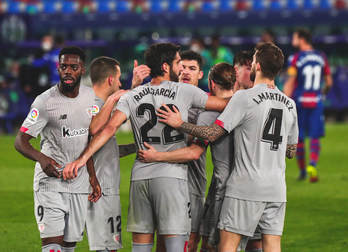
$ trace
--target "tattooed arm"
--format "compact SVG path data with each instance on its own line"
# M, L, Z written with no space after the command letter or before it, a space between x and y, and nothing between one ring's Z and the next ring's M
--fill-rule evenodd
M131 154L136 153L136 147L135 143L131 143L133 144L129 144L119 145L119 157L124 157Z
M297 144L288 144L287 146L286 153L286 157L290 159L294 157L296 154L297 148Z
M218 125L214 123L213 125L209 126L196 126L196 125L185 122L183 122L178 129L183 132L185 132L191 135L199 138L209 140L207 141L212 142L218 139L226 133L227 133L227 131Z

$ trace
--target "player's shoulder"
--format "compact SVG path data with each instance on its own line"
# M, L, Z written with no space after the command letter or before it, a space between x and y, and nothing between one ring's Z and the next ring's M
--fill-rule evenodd
M95 95L95 93L93 89L91 87L81 84L80 87L80 93L81 91L84 92L89 93Z

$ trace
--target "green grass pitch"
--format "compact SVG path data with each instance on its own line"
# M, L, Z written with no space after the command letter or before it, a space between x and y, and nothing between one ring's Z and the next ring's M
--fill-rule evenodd
M288 196L285 225L282 241L282 250L286 252L300 251L304 252L309 251L313 252L348 251L348 163L347 159L348 135L348 124L329 124L326 129L326 137L322 139L322 153L318 164L319 183L311 184L307 182L296 182L298 171L295 159L287 161L287 169L286 173ZM32 183L34 170L34 162L28 160L14 150L14 136L0 136L0 151L1 155L0 172L0 193L1 197L0 218L0 251L41 251L41 243L34 216ZM131 251L131 234L126 232L126 227L128 203L128 195L130 176L134 155L132 155L121 159L121 176L122 176L120 193L122 208L122 230L124 251ZM119 144L133 142L131 133L117 134ZM83 241L78 243L76 251L89 251L86 236ZM209 179L212 171L211 158L207 157L207 171ZM36 148L40 148L37 140L33 140L32 143Z

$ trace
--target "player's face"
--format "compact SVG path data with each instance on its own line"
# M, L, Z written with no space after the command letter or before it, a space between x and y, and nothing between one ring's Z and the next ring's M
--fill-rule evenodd
M239 66L241 65L237 65L237 69L236 80L239 84L240 85L240 89L248 89L252 87L253 87L254 83L252 82L250 78L251 72L251 66L245 65Z
M254 83L256 76L256 55L257 51L256 51L253 57L253 61L251 67L250 77L250 81Z
M176 57L172 63L172 67L170 69L169 77L171 81L177 82L179 81L179 77L178 77L182 68L181 64L180 63L181 58L178 52L176 53Z
M292 37L292 42L291 42L293 47L297 49L299 48L299 40L300 40L297 33L294 33Z
M83 62L78 55L66 54L67 55L62 55L59 61L59 64L58 71L60 79L60 83L65 90L67 91L71 91L75 89L80 83L81 79L81 77L85 72L84 64Z
M111 88L110 92L111 91L110 95L114 93L119 90L122 85L121 86L120 78L121 74L121 70L119 66L116 66L117 70L117 73L112 84Z
M179 81L182 82L196 86L198 86L198 80L202 78L203 72L199 70L199 68L198 64L196 60L181 60L180 62L182 66L182 70L179 77Z

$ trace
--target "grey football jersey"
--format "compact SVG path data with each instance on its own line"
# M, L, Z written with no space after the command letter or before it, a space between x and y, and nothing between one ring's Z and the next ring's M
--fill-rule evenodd
M203 197L205 196L206 186L206 172L205 168L206 164L206 151L204 151L200 157L196 160L195 160L188 162L188 183L189 193L199 196ZM197 122L199 115L205 110L194 108L188 110L188 122L190 123L197 124Z
M182 119L187 122L188 114L188 109L192 107L204 108L208 97L206 93L197 87L181 83L166 81L162 81L160 85L152 85L148 83L132 90L123 95L117 105L117 109L125 114L131 121L134 138L136 144L139 149L146 149L143 143L146 142L152 145L157 151L166 152L186 147L185 136L173 128L169 126L159 122L155 111L162 106L162 103L175 105L181 113ZM187 180L187 165L180 164L159 162L149 163L142 163L136 157L132 171L132 180L138 180L155 178L160 177L169 177L183 179Z
M280 92L278 88L272 89L268 88L266 84L259 84L252 88L236 92L223 112L215 123L219 125L229 132L234 129L235 157L235 166L227 183L226 196L232 197L245 200L271 202L286 202L285 165L285 159L287 144L296 144L298 140L298 128L296 107L294 101Z
M116 136L114 134L93 156L94 164L97 177L101 187L102 193L105 195L119 194L120 180L120 173L119 152L119 148L117 142ZM102 107L106 102L97 96L96 95L95 102L93 108L93 116L99 113Z
M90 88L82 85L80 87L78 96L74 98L68 98L59 92L58 84L37 97L33 103L30 111L20 130L36 138L40 133L41 137L40 147L42 153L56 161L62 168L57 168L61 173L67 164L77 159L86 147L88 143L89 126L92 118L92 110L95 97L94 91ZM34 185L34 190L76 193L88 193L89 183L89 178L86 166L79 169L77 178L70 180L63 180L63 178L48 177L42 170L38 161L35 166Z
M215 197L218 199L223 198L226 187L226 184L231 172L233 165L234 148L233 143L233 131L221 138L216 141L209 143L211 149L212 161L214 166L212 179L216 180L211 184L215 185L216 193ZM220 115L222 113L211 111L206 111L199 116L197 124L199 125L208 126L212 125Z

